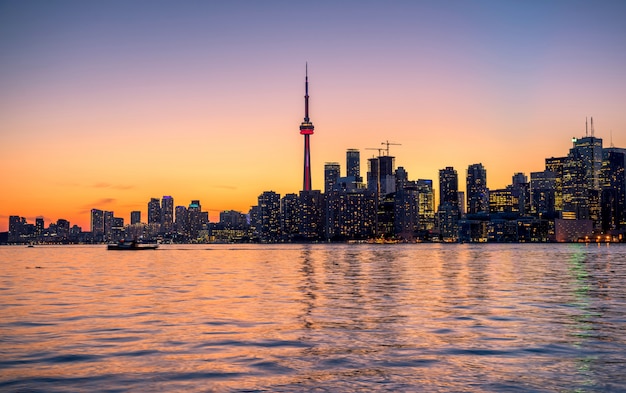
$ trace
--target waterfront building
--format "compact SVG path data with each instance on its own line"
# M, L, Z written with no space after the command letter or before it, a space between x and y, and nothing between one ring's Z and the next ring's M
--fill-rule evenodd
M301 191L299 197L299 234L299 238L306 240L319 240L323 238L324 234L324 195L318 190L310 190L308 191Z
M280 208L280 230L283 238L288 241L297 238L299 233L300 220L299 205L300 203L298 195L294 193L288 193L281 199Z
M394 223L394 235L399 238L406 240L413 240L417 234L419 227L419 193L415 182L411 182L412 184L407 184L402 188L397 190L394 194L394 213L393 217Z
M553 218L556 213L556 188L557 180L556 173L549 170L547 170L540 172L531 172L530 188L531 202L530 212L539 217Z
M207 216L208 217L207 213L202 211L202 208L199 200L192 200L187 209L189 238L192 240L197 240L200 234L204 227L208 222Z
M175 211L175 228L178 235L182 236L183 239L189 235L189 232L188 221L189 223L187 207L185 206L176 206Z
M267 243L275 242L279 240L280 232L280 194L278 194L273 191L264 191L258 198L258 226L257 230L261 241Z
M444 203L449 203L453 205L457 205L459 200L458 195L458 175L456 170L452 167L447 167L444 169L439 170L439 179L440 201L440 205Z
M169 234L174 231L174 199L170 196L163 196L161 201L160 228L161 233Z
M92 239L96 242L102 242L104 239L105 230L104 217L104 211L97 209L92 209L90 215L90 230L92 235Z
M147 210L148 216L148 224L156 224L160 225L161 221L161 209L160 202L158 198L151 198L148 204Z
M626 229L626 149L610 147L603 150L603 164L601 174L601 204L602 230L607 231Z
M330 192L326 197L325 218L325 236L327 240L337 241L354 240L364 240L376 236L376 221L378 201L376 192L362 188L358 189L353 189L338 189Z
M467 203L467 215L489 213L489 200L486 171L482 163L468 165L466 181Z
M141 211L131 211L130 214L130 224L133 225L140 224L141 222Z
M114 212L112 211L104 211L104 241L105 241L109 242L113 240L113 224Z
M563 182L564 164L568 161L568 157L553 157L545 159L545 170L554 173L554 209L557 213L563 211Z
M418 230L425 232L430 232L434 230L435 226L435 198L432 180L426 179L418 179L416 183L418 195Z
M452 167L447 167L439 171L439 178L440 200L437 216L440 237L443 241L452 242L458 240L458 227L460 215L459 202L458 179L457 171Z

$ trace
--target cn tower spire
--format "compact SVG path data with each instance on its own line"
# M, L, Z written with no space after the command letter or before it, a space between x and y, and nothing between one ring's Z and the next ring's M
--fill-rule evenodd
M310 153L310 137L314 132L314 127L309 118L309 106L308 83L308 63L306 63L305 68L305 114L304 119L300 126L300 134L304 136L304 164L303 187L303 191L309 191L312 189L311 182Z

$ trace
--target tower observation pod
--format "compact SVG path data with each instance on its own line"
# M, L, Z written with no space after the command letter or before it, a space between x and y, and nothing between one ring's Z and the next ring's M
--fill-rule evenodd
M312 189L311 182L310 147L310 137L314 132L314 127L309 118L309 106L308 83L308 63L305 69L305 114L304 119L300 126L300 134L304 136L304 164L303 187L303 191L309 191Z

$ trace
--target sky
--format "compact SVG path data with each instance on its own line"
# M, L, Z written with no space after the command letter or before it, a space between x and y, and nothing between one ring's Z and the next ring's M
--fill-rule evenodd
M594 117L595 136L603 138L605 146L626 147L626 1L480 1L157 1L72 1L0 0L0 231L7 231L9 215L45 218L46 225L62 218L89 230L89 211L94 208L112 211L128 223L131 210L140 210L145 221L149 198L171 195L178 206L197 198L215 222L222 210L248 211L262 192L297 193L303 188L303 138L298 131L304 115L304 73L308 62L310 117L316 129L311 142L313 189L323 189L324 162L339 162L345 176L345 151L350 148L361 149L361 173L366 177L367 161L385 141L401 144L390 146L390 152L413 180L432 178L437 195L439 169L454 166L462 190L468 165L481 162L486 168L488 188L505 188L514 173L544 170L545 158L567 155L573 137L584 137L586 118Z

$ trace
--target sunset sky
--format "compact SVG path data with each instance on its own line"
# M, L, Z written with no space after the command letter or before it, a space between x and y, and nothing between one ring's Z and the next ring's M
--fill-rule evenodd
M241 1L0 1L0 231L7 231L9 215L25 216L32 224L36 216L44 216L47 224L62 217L89 230L89 209L111 210L128 223L130 210L141 210L144 221L149 198L172 195L177 206L198 198L214 222L222 210L234 209L246 213L262 191L297 192L302 188L303 140L298 127L303 118L304 72L308 61L311 122L316 126L311 141L313 189L323 189L323 162L339 161L344 176L346 148L361 149L361 171L365 178L368 158L387 140L402 144L390 147L398 165L406 168L410 179L432 179L438 189L438 169L454 165L464 186L467 165L481 162L486 168L489 188L505 188L514 172L543 171L545 157L567 155L573 137L585 136L585 117L594 117L595 135L618 147L626 147L626 1Z

